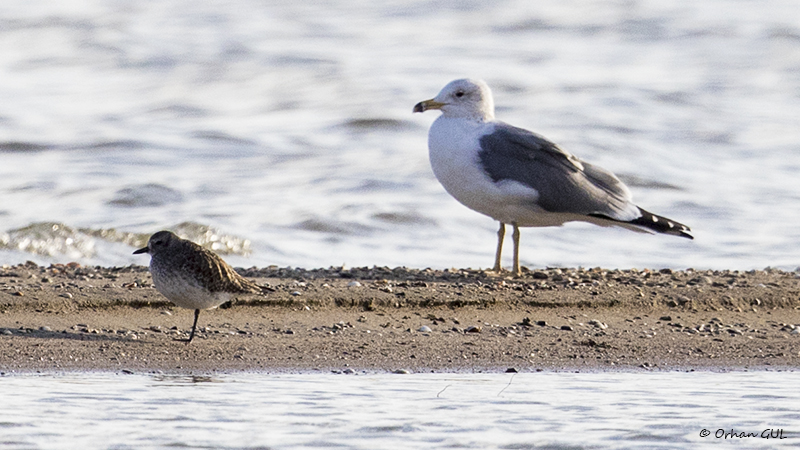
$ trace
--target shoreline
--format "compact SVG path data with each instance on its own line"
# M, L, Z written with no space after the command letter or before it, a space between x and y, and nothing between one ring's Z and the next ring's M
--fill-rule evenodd
M193 311L173 306L153 288L148 270L142 266L108 268L58 264L45 267L30 263L0 268L0 373L99 371L149 372L183 374L249 372L305 373L439 372L452 373L488 372L676 370L738 371L743 370L794 370L800 368L800 274L778 270L746 271L547 269L526 271L520 277L500 276L478 270L423 270L403 268L301 269L269 267L236 270L272 291L264 295L242 296L217 309L201 312L196 339L189 345L173 339L188 337Z

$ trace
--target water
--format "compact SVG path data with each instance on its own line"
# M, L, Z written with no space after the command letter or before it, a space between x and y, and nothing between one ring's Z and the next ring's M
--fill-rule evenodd
M522 263L532 266L750 268L776 267L794 269L800 259L800 183L795 182L800 163L800 30L795 1L620 1L374 2L363 0L332 0L323 2L189 1L132 2L128 1L54 2L10 0L0 4L0 225L0 263L77 261L86 264L121 265L148 262L129 253L155 230L182 226L187 237L204 241L236 265L322 267L334 266L487 267L493 263L496 223L451 200L434 178L427 162L426 134L437 113L411 115L414 103L432 97L451 79L464 76L485 78L494 89L499 119L543 133L584 159L613 170L631 186L636 201L645 208L691 225L695 242L576 224L557 229L523 230Z
M360 375L302 374L238 374L203 376L134 375L110 374L16 375L0 378L4 402L0 414L0 444L5 448L184 448L257 449L332 448L373 449L417 448L586 449L669 449L734 447L739 448L800 448L800 414L796 411L800 396L794 387L800 380L798 373L755 372L751 373L667 373L575 373ZM762 433L765 429L783 430L783 439L754 437L725 437L723 433ZM712 433L707 438L699 437L703 429Z

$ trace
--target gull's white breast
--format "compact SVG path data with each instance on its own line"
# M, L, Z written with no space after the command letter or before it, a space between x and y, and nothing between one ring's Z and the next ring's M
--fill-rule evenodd
M440 116L432 125L429 132L429 157L434 174L448 193L465 206L504 223L516 223L520 226L557 226L571 220L580 219L577 215L548 213L536 204L539 194L535 189L513 180L501 180L497 183L484 171L479 157L481 137L494 131L494 123L444 117Z

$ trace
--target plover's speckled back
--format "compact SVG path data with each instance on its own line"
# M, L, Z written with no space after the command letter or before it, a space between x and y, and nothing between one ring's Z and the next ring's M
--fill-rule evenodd
M150 270L156 289L170 301L183 308L194 309L194 321L188 342L192 341L196 328L200 310L214 308L229 300L232 294L257 293L263 292L259 286L235 272L230 266L217 255L195 243L181 238L169 231L159 231L151 236L147 247L136 250L134 254L148 253L151 255Z

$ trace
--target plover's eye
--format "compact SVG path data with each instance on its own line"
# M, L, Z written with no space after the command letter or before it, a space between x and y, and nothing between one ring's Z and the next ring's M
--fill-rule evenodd
M466 94L462 91L457 91L455 94L456 97L460 98L464 96Z

